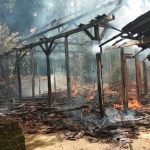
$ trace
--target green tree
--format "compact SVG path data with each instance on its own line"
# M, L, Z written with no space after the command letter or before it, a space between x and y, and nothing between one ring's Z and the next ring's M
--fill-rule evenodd
M18 36L17 38L18 33L10 33L9 28L5 25L7 24L2 24L0 21L0 56L1 54L0 60L1 76L4 77L4 70L3 66L4 66L2 63L2 58L4 57L2 57L5 53L6 52L7 52L12 49L12 48L16 46L16 42L18 41Z

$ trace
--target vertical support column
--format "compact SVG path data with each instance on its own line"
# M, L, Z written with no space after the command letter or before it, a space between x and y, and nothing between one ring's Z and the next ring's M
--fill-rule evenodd
M40 75L39 77L39 95L41 95L41 86L40 79Z
M121 70L122 76L121 74L122 78L122 92L123 106L123 110L126 114L128 107L128 82L127 71L126 58L124 53L124 49L122 47L121 49Z
M54 89L56 92L56 80L55 73L55 69L56 65L55 67L55 61L53 59L53 69L54 81Z
M52 103L52 99L51 86L51 82L50 69L50 61L49 54L46 54L47 68L47 76L48 82L47 80L48 84L48 104L51 108Z
M146 63L146 61L144 61L143 64L143 74L144 88L144 95L147 95L148 91L148 76L147 78L148 75Z
M73 53L73 57L74 65L74 79L76 85L77 77L77 70L76 59L76 55L77 54Z
M10 86L9 73L9 55L7 55L6 60L6 65L7 75L6 79L7 77L7 84L8 96L8 100L10 100Z
M140 64L141 64L136 55L135 59L135 63L136 73L136 85L137 95L137 99L139 103L140 105L141 103L141 98L140 100L141 96L141 69Z
M111 70L111 66L110 57L110 53L108 52L106 52L106 58L107 62L108 74L108 78L109 86L113 85L112 84Z
M32 69L32 97L33 103L35 100L35 76L34 63L34 57L33 50L31 50L31 55Z
M19 94L19 99L21 102L22 98L22 93L21 82L20 69L20 65L19 58L18 51L16 51L16 62L17 72L18 80Z
M82 57L80 56L79 55L80 59L80 84L82 87L83 83L83 66L82 68L83 62L83 55Z
M93 73L94 75L93 64L91 64L91 75L93 87L94 90L95 88L95 84L94 77Z
M99 26L98 25L94 25L94 30L95 40L100 41L99 30Z
M68 98L68 104L70 107L71 101L71 86L70 73L69 59L68 43L68 37L65 37L65 52L66 66L66 70L67 80L67 84Z
M102 51L101 53L97 53L96 55L97 65L97 70L98 84L98 88L99 98L100 112L101 117L104 117L104 105L103 90L102 75L102 68L101 59L101 55Z

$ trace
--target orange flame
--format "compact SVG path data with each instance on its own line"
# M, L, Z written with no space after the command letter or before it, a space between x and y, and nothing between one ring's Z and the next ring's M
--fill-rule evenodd
M119 105L121 104L114 104L114 108L123 108L123 104Z
M87 96L86 99L87 100L94 100L94 96L92 94L91 96Z
M84 108L83 106L82 111L87 111L88 109L89 108Z
M73 96L76 96L77 92L74 90L72 93Z
M130 108L137 108L135 107L141 108L143 106L139 104L136 98L136 96L134 96L130 97L130 100L128 102L129 109Z
M51 92L52 94L56 92L57 91L53 90Z
M143 106L139 104L136 98L136 96L132 96L131 98L130 96L128 103L128 107L133 109L137 108L141 108ZM115 102L114 107L115 108L123 108L123 102L119 103L121 104L116 104ZM120 98L118 99L122 101L122 98Z
M76 86L76 84L72 84L72 85L71 89L74 90Z

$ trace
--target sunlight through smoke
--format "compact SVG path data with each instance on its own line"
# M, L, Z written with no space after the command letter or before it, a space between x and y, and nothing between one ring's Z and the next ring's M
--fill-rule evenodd
M99 41L94 40L93 42L92 53L95 54L101 51L100 50L99 44L100 46Z

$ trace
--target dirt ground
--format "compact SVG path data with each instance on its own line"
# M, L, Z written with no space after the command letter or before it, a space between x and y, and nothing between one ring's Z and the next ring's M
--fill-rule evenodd
M55 133L49 134L26 134L26 129L23 128L23 132L25 136L25 140L26 148L28 150L119 150L119 146L117 146L116 142L115 144L111 143L107 143L101 140L101 142L91 143L88 139L92 137L85 136L82 138L75 141L72 141L66 140L65 136L63 131ZM131 147L129 147L125 149L131 150L150 150L150 132L144 133L141 132L138 138L139 139L131 139L133 140L132 147L133 149L129 148ZM122 150L126 148L121 148L121 150ZM129 146L128 143L127 145Z

